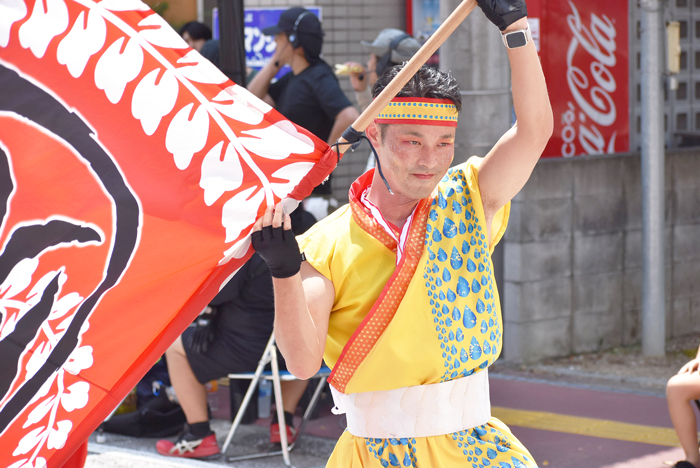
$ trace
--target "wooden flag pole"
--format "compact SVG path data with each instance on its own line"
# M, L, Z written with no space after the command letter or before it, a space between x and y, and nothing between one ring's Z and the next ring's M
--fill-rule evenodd
M370 105L355 121L352 126L357 132L363 132L376 117L398 93L412 77L435 52L452 33L466 18L476 6L476 0L463 0L459 5L430 37L397 75L373 101ZM350 145L342 145L348 141L341 137L338 141L342 155Z

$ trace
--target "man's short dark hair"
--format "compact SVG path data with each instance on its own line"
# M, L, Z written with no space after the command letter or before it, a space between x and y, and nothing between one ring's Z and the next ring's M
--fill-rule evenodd
M462 100L458 83L451 74L434 67L423 65L406 84L395 97L420 97L442 99L448 99L454 103L458 112L461 111ZM393 66L386 69L379 77L373 86L372 91L373 96L375 99L403 68L407 62L402 64ZM382 137L385 137L386 124L379 125Z
M212 39L212 32L210 28L206 25L202 23L196 21L192 21L183 25L180 29L180 34L182 37L186 31L193 40L198 40L202 39L207 40Z

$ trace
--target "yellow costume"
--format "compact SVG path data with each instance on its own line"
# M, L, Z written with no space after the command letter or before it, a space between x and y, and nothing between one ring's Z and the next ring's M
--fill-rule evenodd
M330 318L324 361L334 370L329 380L335 389L344 394L381 391L439 383L470 376L487 368L497 358L502 346L502 321L490 254L503 234L508 220L509 204L494 217L489 243L478 183L479 158L472 158L466 163L452 168L438 186L434 197L420 201L414 212L398 265L396 236L390 236L359 199L372 179L371 171L360 177L351 188L350 203L316 225L300 238L300 246L309 264L334 283L335 299ZM355 437L347 431L341 436L327 467L467 467L530 468L536 466L530 455L503 423L492 417L487 424L448 434L424 437L389 438Z

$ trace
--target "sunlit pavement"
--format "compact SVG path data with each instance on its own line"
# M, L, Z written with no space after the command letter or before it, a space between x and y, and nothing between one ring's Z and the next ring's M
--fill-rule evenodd
M663 396L641 392L637 393L616 391L610 388L575 386L492 374L490 383L493 414L503 420L530 451L541 468L663 468L684 457L677 444ZM155 451L155 439L139 439L107 434L105 443L97 444L92 436L89 447L88 468L131 468L149 466L156 468L171 468L187 466L203 467L222 464L242 468L259 468L284 466L281 456L228 463L223 457L207 461L172 459L159 456ZM342 418L330 414L329 403L321 408L320 418L311 421L306 434L291 454L292 464L298 468L324 467L335 441L342 431ZM273 448L269 443L268 421L260 420L256 424L241 426L228 455L267 451ZM220 444L224 441L230 423L217 419L213 424Z

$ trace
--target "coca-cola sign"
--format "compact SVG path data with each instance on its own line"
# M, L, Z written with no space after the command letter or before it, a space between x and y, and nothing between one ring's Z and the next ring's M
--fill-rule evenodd
M543 155L551 157L571 157L579 155L629 152L629 99L628 2L624 0L612 2L608 0L535 0L534 11L539 13L541 25L541 58L547 81L554 113L555 127L554 133Z

